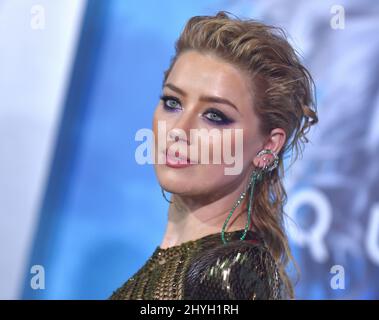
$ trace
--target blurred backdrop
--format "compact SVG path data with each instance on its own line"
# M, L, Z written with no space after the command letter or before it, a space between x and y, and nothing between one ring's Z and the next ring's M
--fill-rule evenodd
M224 9L243 18L253 18L282 27L289 33L291 43L301 54L316 81L320 124L312 131L302 159L287 169L285 181L288 195L286 210L289 218L287 224L292 249L301 271L300 279L296 287L296 297L302 299L379 299L379 1L233 0L156 1L152 0L64 0L58 1L0 0L0 299L105 299L143 264L161 240L166 223L168 203L163 199L152 165L138 165L135 160L135 133L142 128L151 128L153 111L159 99L162 77L174 52L174 42L190 16L214 14ZM33 278L37 273L45 278L37 290L33 285Z

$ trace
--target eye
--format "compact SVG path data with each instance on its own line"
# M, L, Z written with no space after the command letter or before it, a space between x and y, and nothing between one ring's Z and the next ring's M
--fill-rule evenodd
M209 108L205 114L205 118L213 123L217 124L218 125L224 125L228 124L233 123L233 120L228 117L222 112L214 108Z
M177 109L179 109L180 103L179 99L175 98L177 97L163 95L159 97L163 102L163 106L165 110L170 111L174 111Z
M228 117L222 112L219 110L215 108L210 108L203 114L205 118L205 119L213 124L218 125L227 125L233 123L234 121ZM179 99L173 96L163 95L162 94L159 98L163 101L163 107L166 111L170 112L174 112L180 109L181 109L181 103Z

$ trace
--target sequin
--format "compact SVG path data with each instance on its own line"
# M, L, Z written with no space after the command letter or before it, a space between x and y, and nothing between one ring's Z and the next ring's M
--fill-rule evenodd
M176 246L163 249L158 246L143 266L127 281L108 298L116 301L120 299L135 300L139 299L147 300L185 300L189 299L198 300L218 299L223 300L230 300L282 299L281 295L283 283L281 279L275 262L263 241L249 230L244 241L239 240L244 230L238 230L224 233L229 243L223 244L219 233L208 235L196 240L188 241Z

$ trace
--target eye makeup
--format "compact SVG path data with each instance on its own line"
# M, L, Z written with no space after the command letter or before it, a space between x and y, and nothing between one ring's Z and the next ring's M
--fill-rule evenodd
M223 112L218 109L214 107L209 107L203 114L203 118L207 121L214 125L228 125L234 122L234 120L225 115ZM181 103L179 99L173 96L166 95L162 95L158 98L163 101L163 109L168 112L176 112L176 111L181 109Z

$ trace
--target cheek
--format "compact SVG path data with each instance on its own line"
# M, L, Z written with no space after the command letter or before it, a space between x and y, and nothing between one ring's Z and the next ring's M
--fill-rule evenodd
M226 130L223 131L222 140L221 145L222 143L222 150L223 154L226 159L224 159L224 164L229 165L231 160L235 161L239 161L245 163L246 161L246 153L251 147L251 140L249 132L242 128L235 128L230 131Z
M153 129L154 133L156 133L158 129L157 124L158 121L160 117L160 108L161 108L159 104L158 104L155 109L154 113L153 114Z
M162 113L162 107L158 104L155 109L153 116L153 130L155 134L158 130L158 121L165 120L164 115Z
M153 126L154 142L156 148L158 144L158 121L161 120L159 114L159 105L155 110L153 117Z
M164 110L162 106L159 103L154 112L153 119L153 124L154 130L157 130L158 128L158 121L165 121L165 123L170 124L175 122L179 115L180 114L176 112L172 112ZM168 124L167 127L168 128L169 128Z
M166 140L166 145L167 143L167 128L169 127L170 123L169 118L160 105L158 105L155 110L153 116L153 121L152 128L153 126L154 159L154 163L157 164L159 160L159 157L162 157L161 152L162 154L162 145L164 148L164 140ZM166 126L166 130L165 132L165 128Z
M158 124L160 124L161 128L163 131L165 126L166 130L166 134L170 127L173 120L173 116L163 110L159 103L155 110L153 116L153 131L155 139L155 143L157 146L158 142L159 130Z
M259 136L255 134L250 130L246 130L246 134L244 136L244 162L251 163L252 163L256 155L256 154L259 150L260 145L262 142L260 136Z

